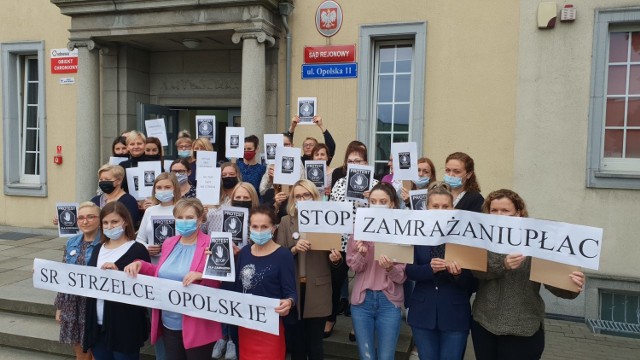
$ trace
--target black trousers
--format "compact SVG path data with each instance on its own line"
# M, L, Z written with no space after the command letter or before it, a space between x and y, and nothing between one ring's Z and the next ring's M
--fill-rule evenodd
M533 335L528 337L524 336L499 335L495 335L487 330L476 321L472 321L471 331L476 360L539 360L543 353L545 344L544 335L544 331L542 327Z
M163 326L163 336L165 344L166 358L168 360L210 360L214 344L214 342L197 347L188 349L185 350L183 340L182 331L171 330Z
M343 259L339 266L331 269L332 293L332 312L327 320L335 323L340 304L340 302L342 287L344 283L347 278L349 269L346 263L346 252L341 252Z
M327 317L319 317L313 318L302 319L294 323L285 325L288 349L291 355L291 360L323 360L323 343L324 327ZM300 294L299 303L301 314L304 314L305 292L305 284L300 284ZM295 308L291 311L298 311Z

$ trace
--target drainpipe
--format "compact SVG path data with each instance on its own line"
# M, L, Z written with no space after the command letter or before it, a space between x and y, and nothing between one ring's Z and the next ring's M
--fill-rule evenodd
M290 28L288 22L288 18L291 14L294 8L292 3L288 2L279 2L279 9L283 25L286 31L286 49L285 72L285 131L288 131L290 125L291 111L291 77L292 37Z

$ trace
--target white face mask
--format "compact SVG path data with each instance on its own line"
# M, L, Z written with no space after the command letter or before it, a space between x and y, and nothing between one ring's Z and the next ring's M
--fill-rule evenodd
M369 207L372 208L389 208L389 206L388 205L380 204L369 204Z

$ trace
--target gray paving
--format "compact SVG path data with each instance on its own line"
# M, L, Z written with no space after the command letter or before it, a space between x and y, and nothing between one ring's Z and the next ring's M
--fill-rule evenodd
M0 346L0 360L59 360L63 360L74 359L74 357L61 356L50 354L48 354L21 349L18 349L4 346Z

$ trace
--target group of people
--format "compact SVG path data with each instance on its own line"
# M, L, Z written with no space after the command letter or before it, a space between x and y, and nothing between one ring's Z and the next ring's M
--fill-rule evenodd
M197 152L214 150L208 139L192 139L183 131L175 144L179 157L155 179L151 198L140 202L127 193L125 170L141 162L162 160L162 147L135 130L113 141L113 156L128 158L118 165L103 165L98 172L98 195L79 205L77 218L81 234L67 240L63 262L125 272L131 276L145 275L216 288L279 299L280 330L279 336L167 311L60 293L55 299L56 319L61 323L60 341L74 346L77 359L139 359L140 349L150 336L158 359L207 359L224 355L226 359L284 359L288 351L293 359L324 359L323 339L331 336L342 304L341 296L348 287L348 270L354 272L349 305L354 327L349 339L357 342L360 359L394 359L404 307L419 359L462 359L470 331L477 359L539 359L544 349L544 303L539 293L541 284L529 280L531 259L520 254L488 254L487 272L465 270L453 261L445 261L445 246L415 245L413 264L395 263L382 252L374 259L376 244L344 233L339 249L319 250L298 231L298 201L351 201L354 213L361 207L409 209L409 190L390 173L364 193L365 201L346 200L348 164L368 165L368 148L363 142L353 141L347 146L342 166L329 168L337 146L319 116L313 121L322 131L324 144L311 137L302 140L303 160L321 160L327 162L328 186L320 189L303 177L286 190L273 182L273 168L258 162L259 137L251 135L245 139L243 159L220 161L221 177L220 206L206 207L196 198L195 179ZM437 181L435 164L427 157L418 159L418 178L410 188L427 189L426 210L457 209L498 215L528 217L526 203L515 191L503 189L482 197L473 159L463 152L454 152L445 159L443 181ZM209 253L209 232L223 231L222 205L249 208L249 245L235 249L236 282L213 281L202 277ZM152 216L174 216L176 235L157 245L153 242ZM283 146L291 146L298 119L294 117L289 131L283 134ZM570 299L579 294L544 285L555 295ZM580 291L584 285L584 273L567 274ZM473 307L469 298L475 292Z

